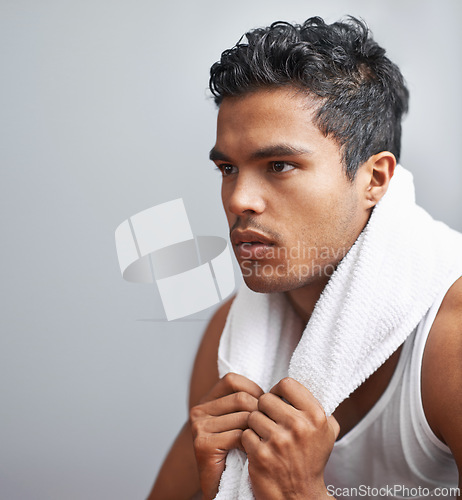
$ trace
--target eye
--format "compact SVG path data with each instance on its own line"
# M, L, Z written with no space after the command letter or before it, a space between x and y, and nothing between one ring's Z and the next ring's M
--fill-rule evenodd
M295 168L294 166L288 163L281 161L275 161L277 162L272 162L271 167L272 171L277 173L281 173L289 171Z
M221 165L217 165L217 167L221 172L224 177L228 176L237 172L237 167L234 166L230 164L219 164Z

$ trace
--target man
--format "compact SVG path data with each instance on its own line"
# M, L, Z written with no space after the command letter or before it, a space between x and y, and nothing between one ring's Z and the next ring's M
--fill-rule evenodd
M231 241L247 287L261 296L286 297L288 313L299 318L281 336L276 358L268 368L276 383L264 389L249 377L231 372L221 377L217 368L218 351L224 328L231 340L239 334L227 320L228 314L238 318L244 302L230 310L234 298L222 305L207 327L196 357L190 385L190 416L167 457L151 493L150 499L216 498L228 457L235 449L246 453L252 494L258 499L282 499L377 496L374 486L391 485L394 496L426 496L432 487L455 486L462 466L462 363L462 279L462 269L436 256L435 278L451 265L456 273L445 285L440 302L432 295L430 311L435 311L436 319L423 316L407 331L404 346L402 340L374 367L374 372L335 402L333 415L325 416L328 398L321 403L305 385L286 375L290 357L314 319L327 285L333 290L334 273L350 264L353 281L362 268L351 256L370 236L364 236L381 201L389 189L400 155L401 119L408 106L408 93L399 69L384 56L385 51L373 41L364 24L354 19L328 25L319 18L310 18L300 27L281 22L246 33L247 41L222 54L222 59L211 68L210 88L219 107L216 143L209 155L223 175L222 198L230 229ZM403 431L416 413L406 407L415 399L423 407L415 430ZM406 377L418 381L408 397ZM390 254L391 269L399 269L400 261ZM418 354L415 339L419 336L424 354ZM395 290L397 294L408 285L399 283ZM409 277L417 280L424 270ZM334 360L327 360L334 372Z

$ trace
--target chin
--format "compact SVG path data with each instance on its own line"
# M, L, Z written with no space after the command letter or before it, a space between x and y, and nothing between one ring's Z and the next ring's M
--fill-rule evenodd
M301 287L303 284L298 281L288 279L288 277L260 276L251 275L247 276L242 275L246 284L252 291L260 293L267 293L284 292Z
M286 291L271 280L265 280L261 278L256 279L248 278L247 276L244 280L248 288L255 292L260 293L269 293Z

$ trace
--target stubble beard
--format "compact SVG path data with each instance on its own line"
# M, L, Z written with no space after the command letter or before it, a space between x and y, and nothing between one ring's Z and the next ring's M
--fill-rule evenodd
M306 262L301 263L281 262L272 264L262 261L243 261L240 265L243 278L247 286L252 290L259 293L267 293L286 292L308 286L317 286L321 285L325 286L336 269L339 261L313 261L307 264Z

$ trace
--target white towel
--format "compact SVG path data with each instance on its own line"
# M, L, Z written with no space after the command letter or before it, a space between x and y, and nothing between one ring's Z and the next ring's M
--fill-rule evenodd
M423 209L416 205L412 175L401 166L397 166L387 193L374 209L367 225L355 243L334 272L317 303L300 341L292 356L289 367L289 375L307 387L322 405L327 415L331 414L339 404L385 362L419 323L437 296L462 274L462 235L440 222L434 221ZM284 315L287 311L288 303L281 293L263 294L253 292L244 285L240 289L230 310L220 343L218 357L219 374L222 378L227 372L237 372L256 382L265 392L270 390L272 372ZM225 470L222 476L217 500L253 500L245 454L237 449L228 453Z

